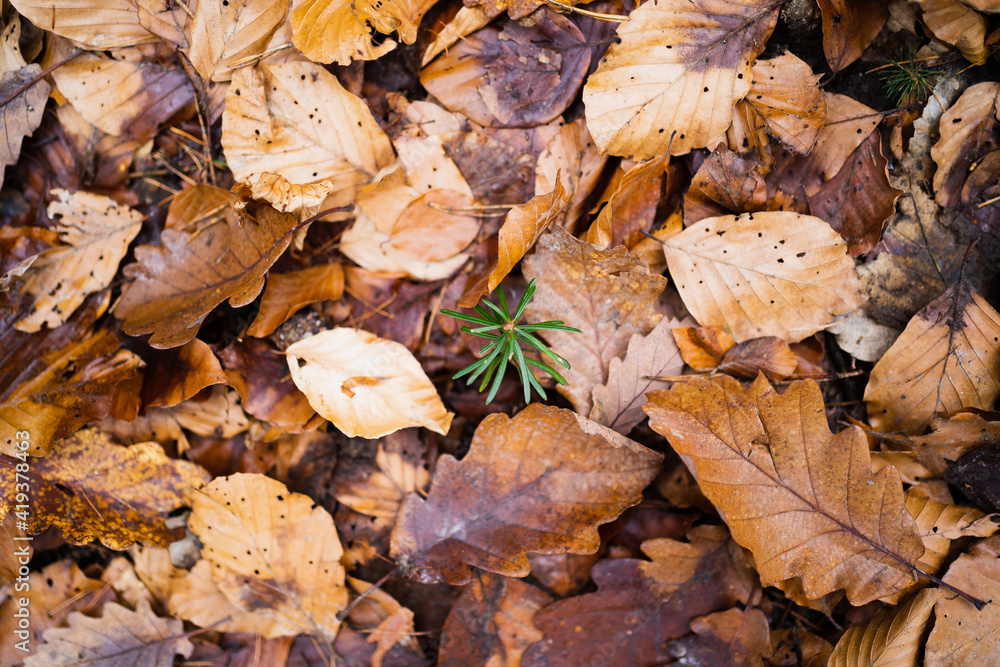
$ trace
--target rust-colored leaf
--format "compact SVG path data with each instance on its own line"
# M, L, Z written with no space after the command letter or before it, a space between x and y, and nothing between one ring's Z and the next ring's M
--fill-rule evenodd
M717 367L727 352L735 345L735 341L726 333L720 329L713 327L696 327L689 326L673 328L672 333L685 363L693 369L700 372L712 371Z
M886 4L861 0L817 0L822 16L823 43L826 60L833 72L838 72L857 60L882 29L889 16Z
M767 201L767 190L764 179L757 170L754 161L743 157L728 149L724 144L720 144L705 160L698 169L684 198L684 219L689 226L702 219L727 214L753 213L764 209Z
M344 274L340 264L335 263L315 266L287 273L269 273L257 316L247 330L247 335L257 337L268 336L300 309L310 304L326 300L337 300L342 296L344 289Z
M219 361L208 345L196 337L183 346L151 355L142 389L143 405L155 407L171 407L193 397L206 387L227 382L227 378Z
M740 378L752 379L762 372L770 381L781 380L794 373L799 361L786 342L774 337L763 337L748 340L737 344L727 351L719 363L717 370Z
M668 177L669 156L665 155L633 166L625 173L617 187L603 207L583 238L587 242L605 248L613 248L634 240L634 236L641 230L651 229L662 191Z
M745 665L761 666L765 664L763 659L772 656L771 639L766 615L759 609L744 609L733 608L694 619L691 623L692 636L682 638L671 646L672 653L696 664L709 664L721 667L739 667Z

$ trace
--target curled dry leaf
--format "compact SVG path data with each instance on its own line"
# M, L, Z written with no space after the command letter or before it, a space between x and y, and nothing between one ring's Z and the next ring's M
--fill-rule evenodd
M889 16L888 4L863 0L817 0L822 16L823 46L827 62L833 72L838 72L857 60L882 29Z
M988 537L997 531L1000 517L993 515L988 516L974 508L938 502L930 498L925 490L917 485L907 490L905 502L909 513L913 516L925 546L925 552L918 562L923 571L933 574L937 573L949 554L949 549L952 541L965 537Z
M188 54L192 65L205 82L230 80L232 76L232 65L238 61L260 55L264 50L271 36L285 18L288 7L288 0L199 0L190 25L190 48Z
M15 508L17 481L28 476L31 492L31 512L27 518L28 533L36 534L53 525L59 527L66 540L73 544L85 544L96 539L112 549L122 550L137 542L165 546L183 535L183 530L168 527L166 519L169 513L188 503L192 492L208 480L205 471L193 463L168 458L156 443L143 443L127 447L115 445L105 434L91 429L79 431L73 436L57 443L52 454L32 462L28 473L16 473L17 460L9 457L0 458L0 485L5 500L0 507L0 516Z
M140 25L138 8L133 0L13 0L12 4L17 12L41 28L83 44L89 48L102 50L122 47L147 42L155 41L156 37Z
M376 649L371 657L371 667L381 667L386 654L397 644L413 650L417 655L422 653L414 635L414 615L413 611L399 604L393 597L369 583L348 576L347 581L356 594L365 596L351 611L349 617L358 628L369 634L367 642L377 644Z
M932 475L943 476L951 464L959 460L963 455L976 448L1000 443L1000 422L988 421L972 411L961 411L944 419L932 419L930 423L931 432L926 435L908 438L907 443L916 453L921 463L926 466Z
M654 478L659 466L659 455L638 445L633 449L614 446L599 435L584 435L573 412L539 404L531 404L512 419L502 414L489 415L479 424L468 452L461 462L445 454L438 461L430 493L426 500L414 493L407 497L392 534L391 557L404 564L411 577L424 583L441 582L460 584L471 580L474 567L506 576L523 577L531 571L526 553L593 553L601 546L596 526L613 520L627 507L639 501L642 489Z
M275 623L266 637L289 636L304 633L332 641L340 625L336 614L348 604L344 569L339 560L343 551L331 515L307 496L291 492L282 484L263 475L242 473L215 479L195 497L189 527L203 543L203 556L211 564L213 581L233 605Z
M44 631L45 642L34 655L25 659L25 667L59 667L83 664L90 664L96 667L113 667L125 660L136 667L160 667L173 662L175 655L190 657L195 647L185 635L182 620L160 618L153 613L148 601L141 601L134 612L114 602L105 605L101 618L92 618L75 611L68 618L69 628L54 628Z
M75 193L58 189L51 191L54 199L48 208L48 215L57 221L62 244L38 254L20 281L20 294L33 296L31 311L14 325L20 331L35 332L46 326L52 329L63 324L89 294L103 289L110 284L132 241L141 229L142 217L139 213L108 198L80 191Z
M264 286L265 274L290 243L298 221L296 216L279 212L265 204L252 204L243 210L226 209L224 222L216 222L195 235L172 229L161 232L161 246L139 246L135 251L137 262L125 267L126 276L134 278L116 305L115 316L122 320L125 333L136 336L151 333L149 344L160 349L182 345L195 337L201 323L216 306L228 299L231 306L240 307L253 301Z
M300 309L310 304L326 300L337 300L342 296L344 289L344 273L340 264L335 263L315 266L287 273L270 273L267 278L267 283L258 313L247 331L247 335L257 337L268 336Z
M1000 94L1000 83L987 81L967 88L953 105L942 114L940 121L940 138L933 146L930 154L938 168L934 175L933 186L937 203L942 206L953 207L959 204L963 187L973 165L986 154L1000 147L998 140L1000 112L997 105Z
M605 250L576 239L559 227L539 240L537 251L524 261L523 271L526 278L536 280L536 296L524 312L530 321L561 320L581 329L584 333L547 331L541 333L553 350L570 361L571 367L563 372L568 385L558 385L558 391L570 399L579 414L590 414L593 388L607 383L610 361L625 354L633 334L647 335L663 316L655 309L656 301L666 282L662 277L650 274L644 262L631 254L623 247Z
M900 431L919 435L933 417L967 407L990 409L1000 392L1000 316L966 279L961 280L912 318L902 334L873 368L864 395L871 425L881 432Z
M749 92L753 61L761 52L776 23L781 4L766 0L709 2L705 0L658 0L640 5L618 31L618 40L610 46L597 71L588 78L583 95L588 125L599 147L611 154L643 159L667 153L680 156L695 148L714 145L732 123L734 106Z
M776 336L788 342L797 342L813 334L862 304L866 298L843 239L819 218L788 212L765 212L706 219L663 241L669 270L688 309L700 325L721 328L738 341L764 336Z
M737 154L721 143L702 163L693 177L690 187L684 197L684 218L689 226L702 219L732 213L752 213L764 210L767 202L767 190L763 176L758 171L753 161Z
M652 227L662 191L668 177L669 156L665 155L633 166L626 172L584 237L585 241L603 248L612 248L635 241L635 237L641 230L645 231Z
M281 175L266 172L250 175L245 184L238 183L233 190L243 199L255 199L267 201L278 210L284 212L302 212L302 217L308 217L317 212L330 193L335 189L334 184L327 180L312 184L299 185L291 183Z
M987 21L978 13L958 0L909 0L919 5L922 11L921 18L924 24L936 38L959 49L965 58L975 65L984 64L988 53L985 43L987 31Z
M535 167L535 195L553 191L557 178L561 178L563 186L570 196L570 202L562 224L572 226L584 212L590 196L602 175L607 158L596 146L587 127L585 119L581 117L570 123L562 123L555 137L547 142L544 150L539 154Z
M699 378L650 395L646 408L652 428L666 437L694 474L705 496L719 509L738 543L751 551L764 586L801 576L805 595L812 600L843 587L851 604L859 605L891 595L914 583L913 569L924 550L915 522L906 510L899 473L891 465L872 475L868 445L856 426L835 435L829 430L818 385L812 381L794 382L780 396L762 376L746 391L735 380L722 376L711 381Z
M848 628L836 645L828 663L829 667L860 667L870 665L917 665L923 646L923 640L931 615L940 593L939 589L923 589L898 607L879 610L866 624Z
M737 344L727 351L719 363L717 370L744 379L753 379L761 372L771 381L782 380L794 373L799 362L798 358L786 342L774 337L762 337L747 340Z
M378 438L403 428L422 426L443 435L447 434L453 415L445 409L436 390L411 352L401 344L358 329L342 327L324 331L291 345L285 352L294 383L305 393L314 409L349 437Z
M50 88L49 84L43 79L30 86L26 85L40 75L42 69L38 64L32 64L17 70L3 72L0 78L0 99L9 100L4 106L0 115L0 184L2 184L5 168L17 162L23 139L33 133L41 123Z
M174 407L172 413L177 422L186 429L204 437L230 438L246 430L249 426L249 421L240 405L238 393L224 386L214 386L195 398L184 402Z
M421 67L425 67L438 55L463 38L486 26L494 18L489 16L479 6L466 7L462 6L451 20L439 30L436 28L442 24L438 23L432 29L433 40L425 48L421 57Z
M730 336L720 329L713 327L699 327L687 326L672 329L673 337L678 345L684 362L693 369L700 372L711 371L718 367L726 353L735 345L735 341Z

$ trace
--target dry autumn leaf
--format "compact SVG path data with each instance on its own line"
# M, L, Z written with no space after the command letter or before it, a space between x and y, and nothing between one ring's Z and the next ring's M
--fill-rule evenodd
M411 352L401 344L358 329L343 327L321 332L289 346L285 352L294 383L305 393L314 409L349 437L378 438L403 428L422 426L443 435L447 434L453 415L445 409L436 390Z
M812 381L793 382L780 396L762 376L746 391L734 380L722 376L711 381L701 379L675 384L670 390L652 393L646 407L652 428L666 437L694 474L703 492L721 512L738 543L750 550L764 586L801 576L805 595L813 600L843 587L851 603L858 605L894 594L913 583L916 563L925 550L913 519L906 510L898 471L889 466L872 475L867 444L860 430L854 427L835 435L829 430L818 385Z
M918 658L923 644L923 636L940 592L938 589L924 589L896 608L882 609L865 625L849 627L835 647L828 663L829 667L860 667L864 665L920 665Z
M690 187L684 197L684 218L689 226L700 220L730 213L752 213L764 210L767 200L767 190L763 176L756 169L752 160L744 158L720 144L705 160L694 175Z
M722 665L735 667L741 665L764 666L764 658L771 657L772 649L767 616L759 609L732 609L695 618L691 623L691 630L695 633L693 637L682 638L671 646L671 653L682 655L685 660L698 661L702 664Z
M662 188L668 177L669 156L666 155L635 165L626 172L618 185L583 238L587 242L605 248L612 248L634 241L634 237L640 230L644 231L652 227Z
M329 640L334 638L341 623L336 614L348 604L344 569L339 561L342 549L332 517L307 496L292 493L281 483L260 474L239 474L215 479L195 497L188 527L203 541L203 557L213 565L212 576L217 586L234 606L274 622L268 637L285 636L307 633Z
M857 60L878 34L889 17L889 12L886 4L861 0L818 0L818 5L822 15L823 43L826 60L833 72L838 72Z
M231 80L233 63L260 55L274 32L285 18L288 7L288 0L199 0L191 20L189 58L196 71L206 82Z
M195 396L206 387L227 382L227 378L219 361L209 346L196 337L181 347L147 355L147 372L143 383L142 392L143 406L148 407L172 407Z
M1000 110L997 106L1000 95L1000 83L987 81L967 88L953 105L942 114L940 121L940 138L931 149L931 156L938 167L934 175L933 186L938 205L953 207L959 203L962 190L971 169L985 154L999 148L997 134L1000 127Z
M682 155L696 148L714 145L732 123L734 106L751 90L752 61L760 54L777 21L780 4L766 0L709 2L705 1L657 0L642 4L629 15L629 22L618 29L618 37L584 87L583 97L588 125L599 147L609 153L643 159L667 153Z
M132 0L14 0L11 4L23 16L41 28L86 45L94 49L110 49L154 41L156 37L140 25L139 14L136 3Z
M982 512L970 507L942 503L930 498L925 490L918 486L913 486L907 492L905 501L908 512L913 516L925 547L925 551L918 563L925 572L936 574L947 558L952 541L965 537L988 537L997 531L1000 517L996 515L986 515Z
M267 282L258 314L247 330L247 336L264 337L270 335L296 312L307 305L326 300L336 300L342 296L344 289L344 276L342 267L338 263L315 266L287 273L270 273L267 278Z
M523 577L530 571L526 553L592 553L599 547L598 525L612 520L641 497L641 490L654 478L659 466L658 455L648 449L643 452L613 445L599 435L584 435L573 412L533 403L512 419L502 415L490 415L479 424L469 451L461 462L446 454L439 458L428 499L412 494L406 498L392 535L391 555L418 581L460 584L469 581L475 567L506 576Z
M191 493L207 480L205 472L195 464L168 458L156 443L143 443L127 447L116 445L105 435L95 430L81 430L71 437L56 443L52 454L32 462L27 474L16 471L17 460L9 457L0 458L0 482L5 500L0 507L0 515L14 510L17 497L17 473L21 479L27 476L31 491L31 512L27 520L28 531L34 535L53 525L59 527L67 541L74 544L84 544L96 539L112 549L124 549L136 542L165 546L184 534L167 523L167 514L190 502Z
M765 212L705 219L663 242L670 272L687 307L700 325L721 328L738 341L764 336L776 336L788 342L797 342L813 334L862 304L866 298L843 239L820 219L788 212Z
M1000 316L967 280L963 278L912 318L902 334L873 368L864 396L872 426L881 432L902 431L919 435L933 417L967 407L990 409L1000 392Z
M712 327L699 327L687 326L672 329L672 333L678 346L684 362L693 369L700 372L712 371L717 367L727 352L735 346L735 341L730 336L720 329Z
M337 501L364 515L395 519L402 503L410 493L424 493L431 477L426 468L427 450L414 429L406 429L389 435L379 441L374 461L361 462L355 459L340 459L333 480L335 490L333 494Z
M18 70L3 72L0 78L0 99L7 100L0 115L0 174L0 184L2 184L6 167L15 163L19 156L23 139L33 133L41 123L50 88L47 82L39 78L42 70L39 65L31 64Z
M987 24L985 19L972 9L957 0L909 0L919 5L922 11L921 18L924 24L936 38L958 48L968 61L976 65L984 63L987 56L987 49L985 43L987 32Z

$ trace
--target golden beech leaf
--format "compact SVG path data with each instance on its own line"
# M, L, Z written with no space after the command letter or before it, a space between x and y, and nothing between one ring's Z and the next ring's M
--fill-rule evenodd
M14 326L20 331L35 332L46 326L53 328L60 326L82 303L89 294L104 289L111 283L130 244L142 228L142 215L126 206L120 206L109 198L80 191L73 193L60 189L51 191L54 199L48 208L48 215L58 222L57 230L63 244L38 254L20 282L20 293L34 296L31 311Z
M12 4L18 12L37 26L85 45L89 48L104 50L155 41L156 37L140 25L138 9L134 0L13 0Z
M987 32L987 22L981 15L958 0L909 0L919 5L922 11L921 18L924 24L936 38L958 48L966 59L976 65L983 64L986 60L988 52L985 43Z
M0 115L0 184L3 183L5 168L16 163L20 154L22 140L33 133L41 123L50 88L49 84L43 79L30 86L26 86L41 74L42 68L35 63L16 70L2 72L0 79L0 99L6 100L14 95L4 106Z
M885 3L862 0L817 0L822 16L823 46L826 60L833 72L838 72L859 58L878 34L889 17L889 12Z
M247 331L247 336L264 337L271 334L297 311L309 304L326 300L337 300L342 296L344 289L344 274L341 265L335 263L315 266L287 273L270 273L257 315Z
M449 259L466 249L478 235L481 221L472 215L464 215L462 211L475 207L475 198L469 193L448 189L437 188L427 191L408 203L392 227L390 242L394 249L411 258L426 262L437 262Z
M265 204L252 204L243 210L226 209L225 221L215 223L194 235L178 230L163 230L160 246L139 246L135 251L137 261L124 269L125 275L134 278L116 305L115 316L123 320L122 329L129 335L152 334L148 343L157 349L180 346L194 338L201 323L215 307L227 299L234 308L253 302L263 287L266 272L288 246L299 220L297 216L279 212Z
M278 210L284 212L302 212L302 217L307 217L317 212L328 196L335 188L332 182L324 180L314 184L301 185L292 183L282 176L272 173L251 174L245 184L238 182L233 191L242 199L256 199L269 202Z
M284 20L288 7L288 0L199 0L190 25L190 41L189 58L195 69L205 82L230 80L232 76L231 65L240 60L260 55L264 50L272 34Z
M461 462L448 455L440 456L428 498L412 493L405 500L392 534L390 555L405 566L411 578L424 582L467 583L473 575L473 567L506 576L523 577L531 571L526 553L593 553L601 545L596 526L609 522L640 499L642 490L656 476L661 456L634 443L632 448L614 445L600 435L586 435L572 411L532 403L512 419L502 414L490 414L479 424L468 452Z
M20 50L21 27L20 20L11 20L7 26L0 34L0 75L23 69L27 64ZM3 99L7 99L6 93Z
M695 327L690 326L673 328L672 332L683 359L686 364L696 371L703 372L715 370L727 352L735 346L735 341L730 336L720 329L713 327Z
M572 226L586 210L591 193L597 185L609 157L598 149L590 135L585 118L578 118L571 123L557 121L558 133L549 140L535 163L535 195L555 190L556 179L561 178L563 187L570 196L569 205L563 216L563 225Z
M537 294L525 311L529 321L561 320L583 331L583 333L552 331L540 332L554 350L570 362L571 368L562 372L568 383L557 389L572 402L575 410L583 415L590 414L593 388L608 382L610 362L625 353L634 334L647 335L663 317L654 306L667 281L660 276L651 275L645 263L621 246L611 250L604 250L573 237L559 227L538 240L536 251L525 260L522 266L525 278L536 279Z
M633 166L625 173L620 182L582 239L603 248L613 248L631 241L631 236L640 230L645 230L651 228L660 197L663 184L668 177L669 156L665 155Z
M916 581L913 572L924 549L914 520L906 510L899 473L891 465L872 475L867 441L856 426L835 435L829 430L818 385L813 381L794 382L780 396L761 375L747 391L731 378L720 376L710 381L702 378L675 384L670 390L654 392L645 407L653 429L664 435L689 467L707 498L719 509L738 543L751 551L764 586L801 576L805 595L813 600L843 587L851 604L859 605L892 595Z
M940 138L931 149L931 156L937 165L933 181L935 199L939 205L947 207L959 205L961 198L962 190L972 168L984 155L998 148L996 134L1000 117L1000 82L986 81L966 88L952 106L940 116Z
M933 417L967 407L990 409L1000 391L1000 316L964 277L916 314L899 337L873 368L864 395L871 425L881 432L902 431L919 436Z
M426 469L428 454L426 445L420 442L416 429L406 429L389 435L379 441L374 462L361 462L354 459L340 458L333 480L335 490L333 494L337 501L359 513L371 516L395 519L402 503L409 493L424 493L430 481L430 474Z
M923 589L898 607L879 610L866 624L848 628L836 645L828 663L828 667L850 667L918 665L928 623L940 593L940 589Z
M943 592L935 607L935 623L926 643L925 664L929 667L961 667L967 665L993 665L1000 659L1000 604L996 604L1000 597L1000 536L993 536L977 543L950 565L944 581L978 598L992 601L979 611L972 603L953 593Z
M289 346L285 352L294 383L308 398L313 408L349 437L378 438L404 428L422 426L443 435L447 434L453 415L445 409L435 388L412 353L401 344L358 329L341 327L324 331Z
M153 613L147 601L141 601L134 612L114 602L106 604L101 618L91 618L76 611L68 616L69 628L52 628L44 632L45 644L39 647L37 653L25 660L25 667L57 667L86 664L96 667L112 667L123 664L123 660L135 667L161 667L172 662L176 654L189 658L195 648L185 635L182 620L160 618Z
M37 534L51 525L59 527L68 543L83 544L98 539L109 548L122 550L137 542L165 546L182 535L167 525L167 514L188 503L192 492L207 480L206 472L193 463L168 458L158 444L149 442L126 447L116 445L104 434L92 429L85 429L56 444L52 453L31 463L29 472L16 472L17 460L9 457L0 458L0 484L4 499L0 507L0 515L5 515L16 506L17 475L28 477L31 490L31 513L28 519L28 533Z
M599 147L611 154L644 159L667 153L684 155L693 149L714 145L732 123L734 106L751 90L752 61L760 54L776 23L781 4L768 0L710 2L706 0L658 0L641 4L618 30L618 41L611 45L596 72L589 77L583 92L587 123Z
M373 31L385 35L397 34L404 44L414 44L418 25L425 14L438 0L304 0L295 7L291 15L293 43L308 59L318 62L347 65L356 60L374 60L394 49L397 43L390 38L377 43L373 41Z
M167 606L171 616L185 620L204 628L210 627L220 632L245 632L268 637L285 636L287 632L280 616L269 612L266 608L246 610L230 601L213 579L213 563L205 559L199 559L189 572L170 567L170 578L165 592L168 601Z
M789 342L797 342L828 326L839 316L854 310L865 301L866 295L844 241L827 223L815 217L779 211L704 219L663 242L669 271L686 306L700 325L721 328L738 342L763 336L775 336Z
M307 496L291 492L282 484L263 475L239 473L226 477L216 478L195 497L188 527L201 539L203 557L214 566L211 571L215 583L229 601L238 608L275 623L268 637L311 634L332 642L340 625L337 615L348 603L344 569L340 562L342 547L331 515Z
M176 229L190 233L224 219L226 209L237 201L236 195L230 191L207 184L198 184L185 187L171 201L164 226L165 229Z
M357 188L368 182L381 170L393 161L392 146L364 102L344 89L335 76L313 62L290 62L282 65L262 65L234 70L232 81L227 91L221 141L227 162L237 181L248 183L254 174L271 173L279 175L292 185L305 185L330 181L337 205L353 203Z

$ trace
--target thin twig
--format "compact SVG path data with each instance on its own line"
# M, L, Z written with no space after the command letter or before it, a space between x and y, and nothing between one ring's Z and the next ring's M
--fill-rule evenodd
M61 67L77 57L84 51L78 49L69 56L47 68L21 86L0 103L0 109L4 108L12 101L21 95L21 94L35 85L45 77L57 69Z
M352 600L346 607L336 614L336 619L341 622L346 619L358 604L396 574L396 570L393 569L365 591Z
M587 16L600 20L612 22L628 22L629 18L626 16L594 12L576 7L572 5L563 3L558 0L543 0L548 4L573 13L577 13L582 15Z

